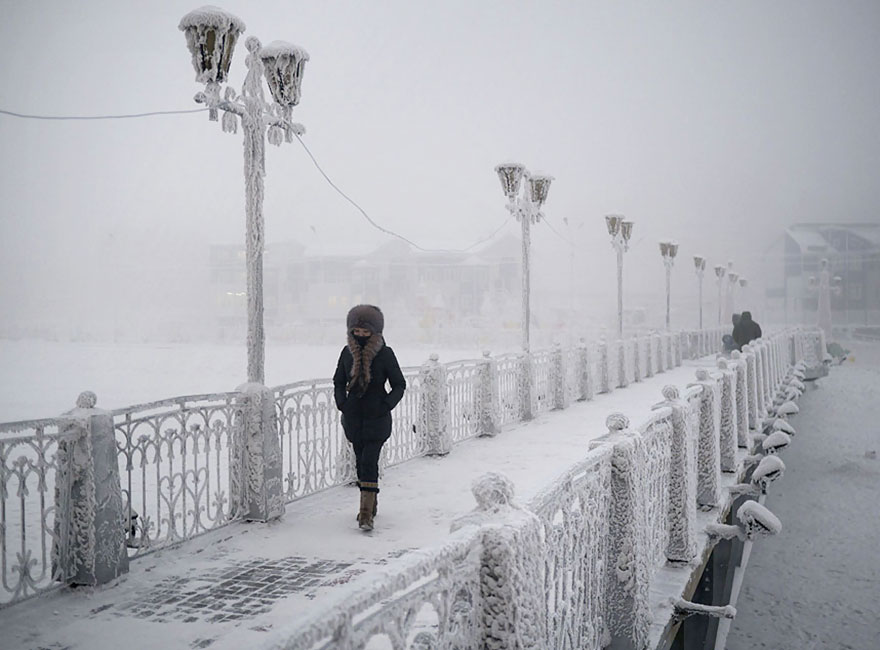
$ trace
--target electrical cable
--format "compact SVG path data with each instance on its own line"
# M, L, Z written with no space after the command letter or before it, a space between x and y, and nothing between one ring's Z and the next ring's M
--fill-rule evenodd
M74 120L96 120L137 118L160 115L182 114L203 112L209 110L208 108L200 108L198 109L163 111L158 111L130 114L83 116L53 116L26 114L0 109L1 114L27 119L50 120L59 120L63 121Z

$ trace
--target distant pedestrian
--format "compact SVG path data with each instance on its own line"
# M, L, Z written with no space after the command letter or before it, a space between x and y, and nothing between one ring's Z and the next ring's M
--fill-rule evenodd
M743 311L740 320L735 326L733 332L733 338L737 345L737 349L741 350L743 346L753 341L762 337L762 331L759 324L753 320L750 311Z
M738 348L733 336L732 334L726 334L722 336L723 351L724 355L729 357L730 353ZM734 330L741 318L741 314L737 313L732 313L732 323Z
M383 337L384 317L380 309L372 305L357 305L350 310L347 317L347 345L341 350L334 378L335 402L341 413L341 422L347 439L354 449L360 498L358 517L359 528L366 531L372 530L377 509L378 479L378 464L381 448L391 435L392 425L391 412L402 398L406 387L406 382L393 350L386 345ZM392 389L386 393L386 381Z

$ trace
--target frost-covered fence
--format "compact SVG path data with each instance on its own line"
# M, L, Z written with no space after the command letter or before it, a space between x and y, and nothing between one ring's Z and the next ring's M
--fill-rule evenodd
M53 418L0 424L0 515L2 519L0 531L0 562L2 570L2 590L0 594L0 607L19 601L51 587L63 578L60 567L52 567L51 554L55 523L55 496L59 443L75 440L83 430L67 418Z
M721 471L741 470L747 454L736 451L750 394L756 393L757 374L747 373L748 353L718 363L717 369L698 368L694 383L682 391L672 385L664 387L654 414L638 427L630 427L627 418L617 413L608 418L609 432L593 441L584 455L523 507L516 504L512 482L495 474L475 482L476 509L453 524L454 532L436 547L420 550L393 562L378 575L364 576L352 597L330 601L306 621L277 631L270 647L350 649L370 646L413 647L600 649L609 646L647 649L654 611L648 598L658 569L669 563L687 568L706 538L697 532L697 508L719 512L732 498L721 493ZM769 392L776 400L786 390L782 382L802 356L796 355L768 377ZM799 334L789 329L755 345L787 353ZM563 357L566 362L594 371L584 347ZM772 421L762 419L744 433L749 447L762 437L751 438ZM566 382L584 384L582 374L565 372ZM665 347L675 364L675 341Z
M235 511L236 485L242 478L231 474L235 419L243 417L243 405L238 392L175 398L112 411L122 492L129 525L126 531L133 554L157 549L198 535L218 527L239 516Z
M258 390L248 385L236 392L180 397L111 411L124 513L119 524L132 557L185 540L242 518L264 519L283 511L283 503L355 480L351 449L344 438L330 380L315 380ZM477 435L497 435L502 427L616 389L622 376L626 384L681 363L681 358L717 351L723 329L693 333L644 335L609 343L603 340L543 351L445 363L433 358L421 367L403 369L409 386L394 414L393 435L383 450L383 468L431 453L448 453L456 443ZM70 417L0 425L0 521L3 589L0 605L18 601L55 583L50 557L56 502L55 486L59 441L71 423ZM772 407L774 392L790 366L811 352L814 359L823 340L815 330L790 330L749 346L730 360L730 374L710 373L696 382L715 382L711 409L707 392L693 389L685 394L688 447L717 450L720 469L729 469L733 435L739 448L748 444L749 431L759 430ZM641 446L650 452L650 464L643 478L649 510L644 516L656 523L668 507L665 487L677 480L676 429L674 410L657 416L642 433ZM711 508L715 464L708 470L694 458L694 465L704 473L693 477L703 506ZM649 545L652 557L673 544L669 533L655 527Z

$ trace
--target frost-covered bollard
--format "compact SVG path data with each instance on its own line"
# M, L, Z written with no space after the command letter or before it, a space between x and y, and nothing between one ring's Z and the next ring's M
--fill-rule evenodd
M646 342L645 372L646 379L654 376L654 354L652 342L653 338L649 333L645 338Z
M241 405L234 419L232 458L230 470L231 500L233 517L239 517L249 521L268 521L282 516L285 510L282 475L282 461L277 424L277 417L273 391L258 383L246 383L235 389L243 395L236 401Z
M656 351L656 372L661 374L665 369L665 353L662 336L658 333L655 333L652 337L654 340L654 347Z
M696 554L695 530L696 508L696 490L694 456L691 438L688 434L687 419L687 403L680 399L679 389L672 385L667 385L661 390L664 400L653 407L655 409L667 407L672 410L672 423L671 460L668 490L669 505L668 516L668 540L666 550L667 559L674 562L689 562Z
M482 639L477 647L497 650L522 650L546 647L547 629L542 578L544 557L541 521L537 516L513 503L514 485L506 476L497 473L487 473L474 481L471 489L478 505L473 511L454 520L451 527L453 532L467 525L481 526L483 532L480 583L482 607Z
M421 368L420 377L422 393L420 402L419 427L425 439L426 455L441 456L448 454L452 448L452 432L449 423L449 414L446 370L444 365L439 363L439 357L435 352Z
M736 405L737 417L736 421L737 429L737 446L741 448L748 448L749 444L748 437L749 428L748 415L748 396L747 373L747 366L739 351L735 350L732 353L733 365L736 377Z
M578 401L589 400L593 398L593 380L591 372L589 352L589 348L584 339L580 338L577 349L578 369L578 390L579 392Z
M700 403L700 418L697 457L697 506L703 509L709 509L718 505L719 501L720 468L719 440L720 418L720 383L711 378L706 368L701 368L696 371L697 382L688 386L698 385L702 387Z
M629 383L627 378L626 367L626 358L625 341L619 338L617 342L618 368L617 386L621 388L627 387Z
M78 396L76 408L62 415L68 422L60 428L66 439L58 441L55 502L54 536L52 550L52 570L56 580L69 584L95 586L106 583L129 571L129 561L126 549L126 522L129 516L122 498L113 420L110 414L95 407L97 399L93 392L87 390ZM22 571L28 571L30 567L22 561Z
M609 576L605 583L606 623L611 639L610 648L629 648L641 650L646 647L651 618L648 599L651 575L648 563L649 552L646 525L647 520L643 471L644 447L641 435L628 431L629 421L623 414L615 413L606 418L609 434L606 442L613 445L611 464L611 500L608 535Z
M721 398L720 407L721 411L720 426L720 461L721 471L731 473L736 471L736 450L738 445L737 430L736 385L736 373L729 369L729 365L726 359L719 358L717 364L722 375L721 382Z

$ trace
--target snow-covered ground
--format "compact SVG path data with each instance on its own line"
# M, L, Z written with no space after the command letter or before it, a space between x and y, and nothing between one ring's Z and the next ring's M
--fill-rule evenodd
M847 342L853 357L812 386L800 401L801 413L796 419L797 437L783 455L787 468L784 478L773 486L765 504L782 520L783 529L780 535L754 545L727 645L728 650L771 648L775 650L880 649L880 449L880 344Z
M93 390L98 395L98 408L111 409L178 396L231 391L246 380L246 352L244 345L192 344L79 343L0 339L0 422L53 417L72 408L79 392ZM301 380L332 377L344 340L344 332L338 345L267 344L265 368L267 385L274 386ZM388 341L403 366L418 366L425 362L432 352L439 352L442 362L481 357L480 349L435 348L416 344L397 345L391 336ZM507 350L492 350L497 355Z

